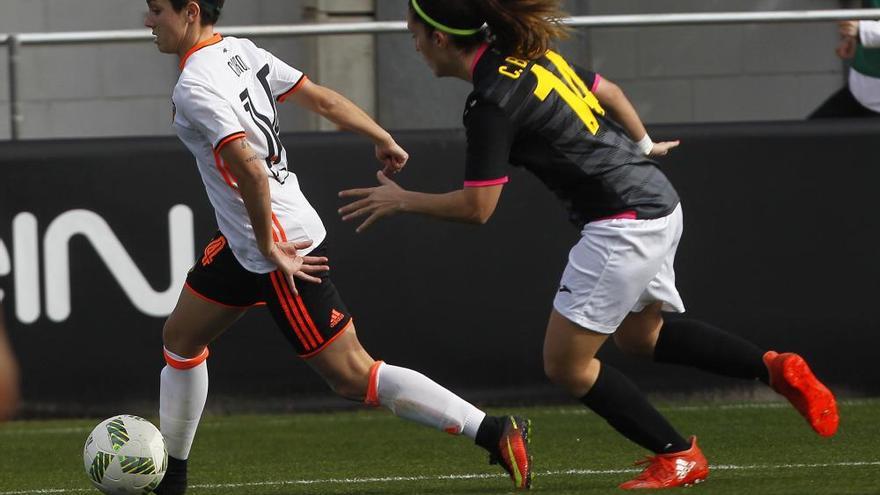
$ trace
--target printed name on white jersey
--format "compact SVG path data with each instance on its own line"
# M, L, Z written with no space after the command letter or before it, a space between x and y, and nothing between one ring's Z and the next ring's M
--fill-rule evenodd
M238 54L229 59L228 64L230 68L236 75L240 77L242 73L243 73L251 69Z

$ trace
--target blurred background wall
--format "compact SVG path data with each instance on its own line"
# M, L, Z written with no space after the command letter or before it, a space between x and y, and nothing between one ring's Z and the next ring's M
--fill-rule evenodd
M561 48L564 55L622 85L648 123L675 123L801 119L843 84L844 64L833 54L838 35L832 23L581 29ZM159 54L150 42L22 48L20 88L24 118L22 138L171 135L169 95L177 77L176 57ZM321 83L339 90L369 110L390 129L427 129L459 127L463 97L469 92L468 84L435 80L415 54L408 34L267 39L255 41ZM1 0L0 5L0 33L127 29L140 28L147 4L138 0ZM228 0L219 31L223 25L259 25L312 22L334 22L405 19L405 0ZM571 15L824 9L840 8L848 3L837 0L565 0L564 5ZM287 131L326 129L327 125L287 105L282 112L282 127ZM5 50L0 50L0 139L9 138L8 79Z

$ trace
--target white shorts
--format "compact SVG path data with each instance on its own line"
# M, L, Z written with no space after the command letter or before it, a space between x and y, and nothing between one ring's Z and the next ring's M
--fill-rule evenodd
M630 312L639 312L651 303L662 302L662 311L683 313L686 309L675 286L674 258L683 230L682 209L680 203L671 214L663 218L646 220L630 219L616 219L591 222L584 227L581 239L571 250L554 303L556 311L580 326L599 333L612 334Z

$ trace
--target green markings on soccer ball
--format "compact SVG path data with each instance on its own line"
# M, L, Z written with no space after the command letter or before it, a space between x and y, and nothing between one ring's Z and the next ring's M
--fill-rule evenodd
M107 468L113 459L113 454L98 451L92 461L89 471L89 477L97 483L101 483L105 474Z
M122 419L118 418L109 422L106 427L113 449L118 452L130 439Z
M130 474L157 474L156 466L152 458L146 457L120 456L119 459L120 464L123 473Z
M146 486L144 487L143 494L148 494L152 493L155 488L160 484L161 480L161 478L160 478L153 481Z

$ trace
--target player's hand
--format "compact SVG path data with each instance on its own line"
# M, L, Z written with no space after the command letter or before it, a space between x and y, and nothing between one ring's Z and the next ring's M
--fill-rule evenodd
M858 43L857 38L848 36L842 38L839 43L836 50L837 55L842 59L847 60L852 59L855 55L857 48Z
M845 21L839 21L838 26L840 35L844 37L850 37L854 38L858 37L859 33L859 20L847 20Z
M386 176L390 176L399 172L404 168L409 158L409 154L390 137L388 140L376 145L375 150L376 157L383 166L383 172Z
M294 242L276 242L267 256L285 276L292 290L298 294L294 281L294 277L312 283L321 283L321 279L313 275L325 272L329 270L327 257L305 256L298 256L298 250L307 248L312 245L312 240Z
M346 205L338 210L344 222L369 215L355 231L361 233L380 218L398 213L402 210L403 189L388 177L385 173L380 171L376 174L380 185L376 187L346 190L339 193L340 198L361 198Z
M654 143L653 147L648 155L650 157L665 156L673 149L680 145L680 140L673 141L661 142Z

